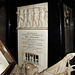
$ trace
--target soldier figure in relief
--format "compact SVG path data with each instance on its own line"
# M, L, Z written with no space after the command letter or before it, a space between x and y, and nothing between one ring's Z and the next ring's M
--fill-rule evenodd
M30 12L28 8L27 10L27 25L25 26L30 27L31 26L30 19Z
M39 8L39 16L38 23L38 27L42 27L43 23L42 22L42 8Z
M37 23L36 22L36 17L35 8L33 6L33 18L32 23L32 27L36 27Z
M24 20L23 18L23 14L20 9L17 14L18 18L18 28L21 28L23 24Z
M44 23L47 28L48 26L48 12L45 7L43 8L44 12Z
M26 27L26 9L24 9L23 12L23 19L24 17L23 27Z

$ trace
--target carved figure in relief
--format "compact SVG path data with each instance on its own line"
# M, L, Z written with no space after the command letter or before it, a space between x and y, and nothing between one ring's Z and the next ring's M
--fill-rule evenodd
M71 53L67 54L64 58L54 65L41 73L41 74L46 75L71 75L71 72L75 70L71 67L74 67L70 65L70 62L69 64L68 62L73 59L75 55L75 53ZM67 65L67 64L68 63L68 68L66 65ZM75 66L75 65L74 64L74 66Z
M24 61L22 65L23 66L19 66L17 63L14 68L10 74L11 75L26 75L26 69L25 71L26 66L25 68L26 63Z
M43 25L42 20L42 8L39 8L39 16L38 23L38 27L42 27L42 23Z
M27 27L26 24L27 20L26 22L26 9L23 9L23 16L24 20L23 23L23 27Z
M27 27L30 27L31 25L30 20L30 16L29 9L27 9Z
M24 18L23 20L23 16L21 10L19 10L17 14L18 18L18 28L21 28L23 24Z
M71 75L71 72L74 71L75 71L75 69L71 68L75 66L75 65L70 66L72 65L70 65L70 60L72 60L74 58L75 54L75 53L70 53L68 54L61 60L57 63L51 67L47 69L46 69L43 71L39 73L37 71L39 70L34 71L36 72L32 71L32 68L35 69L35 66L30 64L29 64L26 66L27 70L27 75ZM68 62L68 66L67 68L67 64Z
M44 22L45 26L49 27L48 26L48 12L46 8L45 7L43 8L44 12Z
M30 20L30 27L34 26L33 25L32 22L33 24L32 20L33 22L33 10L34 9L30 8L29 20Z
M19 75L26 75L26 70L25 69L26 63L24 61L21 67L20 66L20 70L19 73L20 71Z
M33 18L32 23L32 27L36 27L37 23L36 22L36 17L35 8L33 6Z
M47 69L46 69L43 71L39 73L38 72L38 67L33 65L34 64L27 63L26 65L25 61L22 67L21 67L17 65L15 67L11 73L10 75L71 75L71 72L74 71L75 71L75 69L72 68L75 67L75 65L70 65L70 60L72 60L74 58L75 54L75 53L70 53L68 54L64 57L64 58L54 65ZM68 67L67 65L68 62Z

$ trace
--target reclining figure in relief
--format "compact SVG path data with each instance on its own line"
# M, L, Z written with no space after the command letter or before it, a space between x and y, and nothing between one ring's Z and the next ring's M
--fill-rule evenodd
M68 54L61 60L59 62L47 69L46 69L43 71L39 73L38 73L38 68L32 64L29 63L27 64L24 63L25 65L21 68L21 70L19 70L18 72L22 72L18 74L16 73L17 71L15 72L16 74L13 74L11 73L10 75L71 75L71 73L72 71L75 71L75 69L73 69L73 68L75 65L72 65L72 66L70 65L70 60L72 60L74 57L75 56L75 53L70 53ZM14 72L13 70L12 72ZM68 66L67 66L68 63ZM14 69L14 70L16 70ZM23 73L21 74L21 73Z
M70 66L72 65L70 65L70 60L72 60L74 58L75 54L75 53L70 53L68 54L64 57L64 58L54 65L47 69L43 71L40 75L71 75L71 72L75 70L73 68L75 65ZM68 67L67 65L68 63Z

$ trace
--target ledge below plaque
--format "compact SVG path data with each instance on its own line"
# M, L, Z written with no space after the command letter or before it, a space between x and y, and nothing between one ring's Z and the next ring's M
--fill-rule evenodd
M44 28L46 27L39 28L35 28L37 27L33 28L29 27L30 28L18 28L16 29L23 30L48 30L48 27Z

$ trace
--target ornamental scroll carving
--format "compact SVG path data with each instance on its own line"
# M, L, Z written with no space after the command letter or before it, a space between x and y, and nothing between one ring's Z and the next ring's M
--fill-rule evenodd
M17 8L17 26L18 24L17 28L47 28L48 26L48 3L40 3L42 4L37 4L31 5L20 7Z

